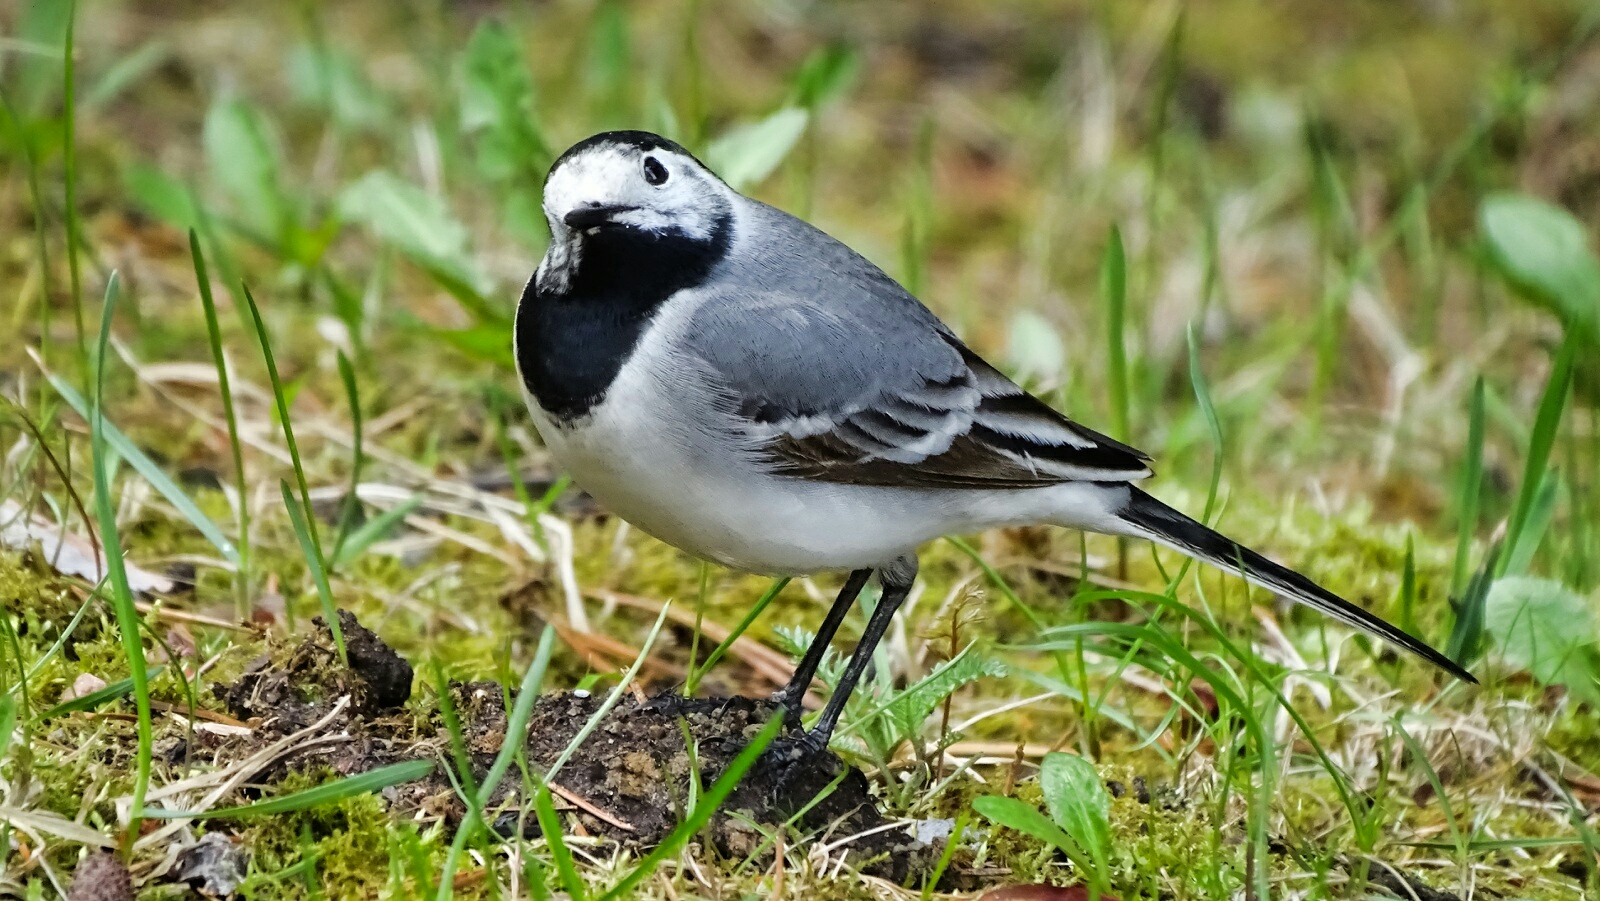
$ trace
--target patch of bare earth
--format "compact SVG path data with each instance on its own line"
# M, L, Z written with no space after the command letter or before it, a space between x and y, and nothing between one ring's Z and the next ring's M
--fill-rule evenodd
M340 616L350 666L342 665L324 623L291 650L259 658L234 684L214 687L234 715L258 724L222 756L236 758L295 734L297 747L251 781L270 783L292 772L325 766L344 776L403 760L447 758L450 739L434 700L410 702L411 666L346 611ZM710 786L769 719L782 713L772 702L739 697L698 699L663 693L649 700L627 695L608 712L566 761L550 785L568 830L642 849L657 845L677 827L698 787ZM832 753L804 751L792 726L780 739L784 753L769 751L743 779L703 832L712 852L730 862L770 863L776 844L769 835L790 828L831 844L862 871L903 883L932 871L941 849L911 839L903 828L890 826L873 802L866 777ZM508 693L496 682L452 683L451 690L475 779L483 779L506 739ZM564 691L537 700L524 738L528 763L542 771L554 765L603 704L603 697ZM396 816L426 815L457 826L467 811L447 777L439 773L386 792ZM523 828L530 838L538 829L515 768L493 795L488 808L493 829L504 838Z

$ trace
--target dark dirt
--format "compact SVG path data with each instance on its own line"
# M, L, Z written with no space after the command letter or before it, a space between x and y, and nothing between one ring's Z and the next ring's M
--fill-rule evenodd
M76 869L67 895L68 901L132 901L134 894L129 871L117 856L109 852L97 852L85 858Z
M1367 877L1369 883L1373 886L1381 888L1398 898L1419 901L1460 901L1459 896L1452 893L1434 889L1417 877L1375 860L1370 862ZM1347 864L1347 869L1355 869L1354 864Z
M236 683L216 691L237 716L270 718L278 733L286 734L308 726L326 714L333 701L346 694L351 697L350 713L364 715L399 707L410 698L413 667L347 611L338 612L350 667L341 663L330 631L320 617L314 620L316 630L284 659L276 662L270 653L255 660Z
M589 834L644 848L658 843L675 828L686 805L693 775L708 787L779 709L769 701L740 698L687 699L664 693L643 702L628 696L615 706L557 774L554 784L567 798L569 823L574 820ZM811 805L793 825L822 842L837 840L880 827L886 822L873 803L866 778L830 752L803 752L790 732L782 746L789 754L769 752L743 779L708 827L710 842L720 855L738 862L751 855L771 859L771 846L765 834ZM602 697L562 692L538 700L527 733L528 761L542 768L552 765L602 703ZM900 882L932 869L940 849L915 841L898 828L869 834L844 845L850 859L869 873ZM487 771L504 735L505 713L497 683L457 685L456 695L477 776ZM504 785L491 805L507 809L494 823L503 834L516 830L520 785ZM605 816L584 810L570 799L579 799Z
M410 701L412 667L347 612L340 613L350 666L341 665L324 623L293 648L282 647L252 663L235 683L212 688L233 714L256 725L253 733L218 751L217 757L234 759L324 719L342 696L351 702L325 726L326 733L347 732L350 739L325 743L307 742L251 781L270 784L289 773L326 765L343 776L408 759L447 760L450 738L432 697ZM628 696L613 708L555 777L556 804L568 829L643 849L661 842L676 826L689 798L692 776L708 787L778 709L768 701L743 698L688 699L667 693L643 702ZM773 856L765 834L799 816L793 827L819 841L839 841L886 824L871 796L866 778L830 752L804 752L792 732L779 739L786 753L769 752L745 777L706 829L710 850L736 863L753 854L762 866ZM452 683L451 692L476 779L484 777L506 738L506 702L502 686L494 682ZM541 769L551 766L601 704L603 698L569 691L538 699L525 737L528 761ZM914 841L903 829L887 829L845 842L840 851L865 872L903 883L933 870L941 848ZM466 812L443 772L385 793L397 815L438 817L454 828ZM530 831L537 828L531 812L522 818L521 780L514 769L491 800L495 831L510 836L521 820Z

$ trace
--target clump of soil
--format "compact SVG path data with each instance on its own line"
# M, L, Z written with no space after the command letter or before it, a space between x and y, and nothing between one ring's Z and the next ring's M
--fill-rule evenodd
M695 699L663 694L644 701L628 696L611 709L554 778L551 788L586 832L632 845L649 847L663 840L677 825L686 806L692 778L709 787L769 720L783 711L770 701L738 697ZM814 752L797 743L798 733L791 728L747 773L708 826L711 843L722 856L738 862L751 855L771 859L771 844L766 835L804 810L794 827L828 841L860 836L843 844L842 851L867 872L899 882L933 868L938 850L913 840L902 830L871 831L886 824L870 795L866 778L829 751ZM541 698L535 705L526 738L528 761L542 768L552 766L602 704L603 698L582 693L561 693ZM488 771L507 724L498 684L473 683L456 688L476 776ZM515 831L522 787L506 780L490 805L508 810L494 824L503 834Z
M125 865L111 852L97 852L84 859L76 868L68 893L68 901L131 901L135 897L129 872Z
M271 784L290 774L324 766L343 776L364 772L386 764L435 756L433 729L419 730L417 718L403 706L411 695L412 667L347 610L338 612L349 665L341 663L332 634L321 617L314 620L315 630L293 647L277 647L253 661L233 684L213 686L212 691L233 715L253 725L250 735L218 739L202 733L194 736L200 747L182 749L191 755L214 750L214 763L241 759L281 739L322 723L252 777L253 784Z
M399 707L410 698L413 667L347 611L338 613L349 666L342 665L330 630L320 617L314 620L316 630L281 660L265 654L249 665L239 680L217 692L237 716L263 718L281 735L305 728L323 717L337 698L350 696L350 714L360 717Z
M401 760L446 758L450 737L436 708L421 710L410 704L412 667L348 612L339 612L350 666L341 664L325 623L298 645L257 659L235 683L213 689L235 715L253 722L256 730L226 756L237 756L328 719L322 731L348 735L332 742L303 741L251 781L272 782L289 773L325 764L344 776ZM551 787L568 828L640 848L656 845L678 825L694 780L708 787L779 709L769 701L740 698L689 699L665 693L649 700L627 697L611 709L558 773ZM829 751L809 751L792 726L747 774L707 827L712 849L729 860L772 858L766 835L799 815L794 826L803 832L840 845L840 851L865 872L903 883L933 869L940 851L896 829L875 830L887 823L872 800L866 778ZM498 682L452 683L451 691L476 780L484 777L508 736L505 694ZM552 766L602 704L602 698L568 691L537 699L524 741L529 762L540 769ZM466 811L443 772L385 793L399 815L439 816L455 827ZM521 779L514 772L504 780L490 804L496 831L507 837L519 823L536 830L531 811L524 817ZM351 699L335 717L328 716L343 697Z

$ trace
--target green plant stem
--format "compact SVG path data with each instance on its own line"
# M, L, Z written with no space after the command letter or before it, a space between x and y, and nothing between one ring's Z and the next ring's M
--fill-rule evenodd
M482 812L517 755L524 752L527 725L538 697L554 646L555 634L553 627L547 625L541 634L534 658L525 675L507 722L501 747L475 794L466 796L469 806L467 819L458 830L449 848L440 876L438 899L444 901L452 897L454 874L467 843L484 824Z
M237 501L238 540L237 549L239 559L235 581L236 614L241 620L248 619L251 604L250 593L251 560L250 521L247 478L243 457L243 447L214 297L207 267L196 230L191 228L189 232L190 249L199 289L211 352L218 379L218 384L228 435Z
M81 273L78 250L79 240L79 227L77 207L77 179L75 145L75 61L74 40L77 0L68 0L69 4L65 34L63 64L63 152L66 240L66 256L68 263L70 290L75 320L75 331L81 378L86 385L90 375L90 363L87 357L87 334L81 284Z
M134 782L129 810L129 824L123 843L124 854L131 854L134 841L140 833L140 822L152 767L152 720L147 668L140 632L140 618L126 570L109 479L110 465L104 431L104 373L111 325L119 293L119 279L114 271L107 283L93 382L93 416L91 422L91 454L95 493L95 504L111 591L110 599L116 618L122 647L132 681L137 720L137 741Z
M272 350L269 335L257 304L247 285L241 283L241 292L263 354L276 407L289 452L298 489L308 545L307 551L308 561L316 570L326 575L327 565L317 532L316 518L300 453L294 434L286 396ZM341 626L336 615L330 613L327 624L334 638L341 662L348 662ZM286 496L285 502L292 505L292 500Z
M791 581L790 577L782 577L774 581L724 640L717 645L707 657L703 665L695 668L691 661L691 670L686 681L685 695L692 695L695 686L701 678L715 666L732 646L749 628L753 623Z

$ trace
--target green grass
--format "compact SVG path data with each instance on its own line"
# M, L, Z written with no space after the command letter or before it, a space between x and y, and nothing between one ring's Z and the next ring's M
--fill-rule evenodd
M604 690L611 705L631 686L767 695L782 675L738 639L779 647L818 622L836 577L777 582L708 568L586 508L522 416L508 348L515 298L543 250L541 177L565 145L605 127L650 127L680 139L751 193L817 222L909 284L975 348L1078 419L1153 453L1156 493L1470 662L1485 685L1471 690L1205 567L1144 546L1033 528L954 538L924 550L920 588L840 727L836 750L865 768L891 818L955 821L964 841L936 857L969 885L1087 881L1117 897L1346 897L1388 865L1460 897L1578 898L1599 892L1591 778L1600 743L1592 680L1600 607L1600 289L1590 112L1573 103L1600 18L1586 3L1465 1L1425 16L1400 4L1344 9L1222 0L1202 15L1134 4L950 3L815 10L829 25L768 5L590 2L179 10L155 24L130 4L27 1L0 13L0 215L17 225L0 263L15 306L1 310L0 498L106 552L104 585L54 572L39 548L0 547L0 766L5 886L24 897L54 897L69 883L89 830L118 843L142 875L173 849L151 839L143 796L219 765L204 754L172 756L224 704L209 686L298 641L309 617L351 609L426 674L401 717L438 726L437 761L469 811L462 829L390 818L378 789L416 769L305 773L215 799L205 822L253 849L250 897L695 897L866 896L866 879L811 855L835 839L764 824L759 854L724 862L693 839L753 756L697 788L682 825L661 848L615 850L581 837L540 774L506 744L487 779L473 780L450 679L523 686L509 714L516 732L540 688ZM1111 800L1109 848L1068 867L1048 840L973 815L979 796L1060 819L1036 766L1046 750L1078 751L1106 778L1169 786L1171 804ZM516 777L543 838L499 840L485 826L490 792ZM626 647L594 665L554 634L583 623ZM128 580L141 572L193 574L194 590L139 598ZM569 570L586 596L574 611L563 584ZM63 700L83 675L107 688Z

